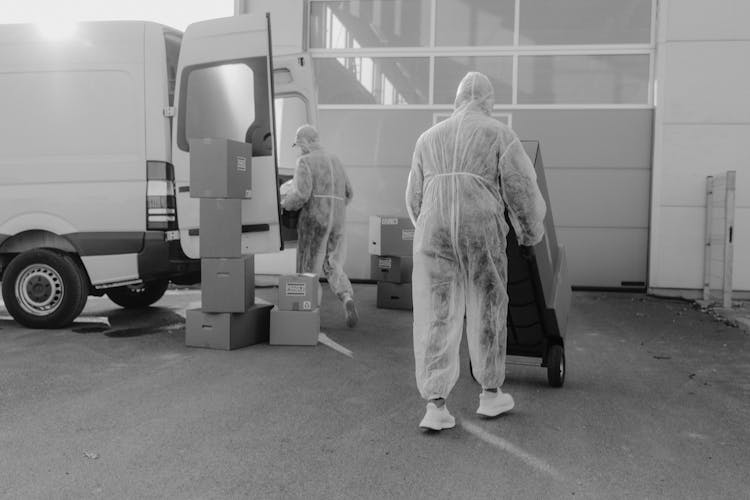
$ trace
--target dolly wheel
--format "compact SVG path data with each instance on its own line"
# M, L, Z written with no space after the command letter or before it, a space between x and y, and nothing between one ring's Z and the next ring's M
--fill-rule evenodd
M555 344L550 347L547 354L547 373L550 386L555 387L562 387L565 379L565 359L564 348L560 345Z

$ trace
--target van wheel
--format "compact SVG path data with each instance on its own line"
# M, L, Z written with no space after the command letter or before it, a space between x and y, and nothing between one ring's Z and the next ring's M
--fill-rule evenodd
M139 285L132 285L114 288L106 291L108 297L114 302L124 308L131 309L148 307L159 300L163 296L169 285L169 280L165 279L145 282Z
M84 272L75 260L69 255L45 249L34 249L22 253L11 260L4 274L2 284L2 294L7 310L16 321L25 327L45 329L66 327L82 312L88 297L88 281Z

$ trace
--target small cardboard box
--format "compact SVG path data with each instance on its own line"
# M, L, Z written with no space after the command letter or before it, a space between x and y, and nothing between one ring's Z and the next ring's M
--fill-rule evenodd
M281 310L275 306L270 313L270 333L269 344L274 345L317 345L320 329L320 309L316 308L311 311L297 311Z
M302 274L283 275L279 277L278 308L282 311L311 311L320 307L322 292L322 288L319 282L317 274L307 273Z
M250 199L252 194L251 164L252 158L252 145L247 143L225 139L202 138L200 139L189 139L190 155L190 197L195 198L217 198Z
M414 237L414 227L408 217L385 216L370 216L369 221L369 238L368 251L372 255L411 256Z
M250 255L238 258L205 258L201 260L201 274L202 308L203 312L218 313L222 312L239 313L245 312L249 306L254 304L255 297L254 256Z
M198 309L188 310L186 316L185 342L187 346L230 350L268 341L270 332L270 311L273 306L272 304L255 304L243 313L207 313Z
M377 281L381 281L397 283L410 283L412 280L413 258L409 256L387 256L371 255L370 270L370 279Z
M413 310L412 293L412 283L407 283L401 284L386 282L377 282L377 308Z
M238 258L242 256L242 201L233 199L200 199L200 206L199 250L201 258Z

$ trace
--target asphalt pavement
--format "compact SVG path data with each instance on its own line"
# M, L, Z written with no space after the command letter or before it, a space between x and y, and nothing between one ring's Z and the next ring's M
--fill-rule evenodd
M423 433L417 426L425 408L415 388L410 311L375 309L375 285L358 284L354 287L360 310L360 326L347 330L341 306L325 287L321 343L314 347L285 347L263 344L228 352L184 346L184 310L200 305L199 290L172 290L154 307L141 311L124 311L105 298L91 298L81 318L68 329L45 331L20 328L0 306L0 498L361 499L401 498L534 499L557 498L750 498L750 333L687 302L625 293L574 292L566 341L567 375L563 388L552 388L535 358L510 358L504 390L515 396L516 409L500 418L485 421L475 414L479 389L469 376L466 349L462 350L462 375L447 403L457 420L457 428L439 433ZM258 288L257 296L275 302L275 287Z

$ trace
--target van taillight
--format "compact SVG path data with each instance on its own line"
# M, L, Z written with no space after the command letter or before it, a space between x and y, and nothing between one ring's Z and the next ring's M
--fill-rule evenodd
M174 171L173 165L167 162L147 161L147 230L174 230L178 229L177 220L177 208L175 192Z

